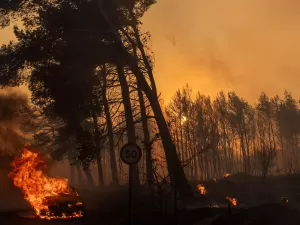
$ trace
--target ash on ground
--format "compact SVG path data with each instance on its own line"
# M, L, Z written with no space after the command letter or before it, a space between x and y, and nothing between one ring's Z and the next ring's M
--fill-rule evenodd
M224 216L213 222L211 225L246 225L244 224L251 225L300 225L300 212L278 203L271 203L267 204L260 205L255 207L242 210L239 212L230 216Z

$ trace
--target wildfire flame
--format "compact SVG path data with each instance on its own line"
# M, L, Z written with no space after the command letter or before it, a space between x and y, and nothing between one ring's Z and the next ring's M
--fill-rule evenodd
M202 195L206 195L207 194L207 190L206 189L202 184L198 184L197 187L198 192Z
M225 179L229 177L231 175L229 173L225 173L224 176Z
M238 201L237 200L237 199L229 197L226 197L226 198L233 206L237 206Z
M16 158L12 163L13 170L8 176L13 179L13 185L21 189L24 195L24 199L28 201L35 211L37 216L43 219L65 219L83 216L81 212L77 213L73 213L70 217L63 212L61 217L56 216L52 214L48 208L47 199L64 194L67 195L74 195L72 189L68 185L68 180L60 178L51 178L44 174L42 170L46 168L46 164L40 157L39 153L34 153L26 149L25 148L20 158ZM80 201L78 204L82 204Z

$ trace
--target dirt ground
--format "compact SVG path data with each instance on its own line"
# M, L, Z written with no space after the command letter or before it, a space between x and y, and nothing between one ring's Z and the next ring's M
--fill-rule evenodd
M275 225L279 224L292 225L300 225L300 213L296 210L300 210L300 175L269 177L264 185L259 177L248 176L243 174L237 174L225 179L221 179L216 182L212 180L197 182L192 182L191 186L196 196L185 203L179 203L176 219L172 213L168 215L159 213L157 209L152 208L152 200L147 187L143 187L139 190L135 190L133 201L133 219L136 224L165 224L180 224L187 225L191 224L206 225L211 224L214 219L213 225L229 224L238 225L252 224L250 225ZM88 219L83 224L101 224L126 224L128 216L128 189L126 185L118 187L104 187L93 190L78 190L85 203L88 211ZM2 193L3 197L1 203L1 211L10 211L28 208L28 204L23 200L20 193L14 194ZM232 208L232 215L228 216L227 202L225 197L233 197L237 199L240 204L243 204L243 209ZM207 196L201 196L196 190L199 183L203 184L207 190ZM172 210L174 205L172 195L167 198L166 207ZM208 208L209 204L218 205L220 208L210 209ZM284 204L281 201L281 197L286 197L289 201Z
M179 201L177 222L172 216L158 215L155 219L152 213L155 209L151 208L151 198L147 194L147 188L141 189L133 201L134 213L134 220L144 222L139 224L147 224L147 221L151 221L150 224L172 224L172 220L176 225L180 219L181 224L194 224L198 220L200 224L210 224L212 219L221 216L227 216L227 202L226 197L232 197L237 199L239 203L243 205L249 213L260 214L260 210L268 212L274 210L283 210L284 215L292 210L291 215L297 215L296 209L300 210L300 175L288 176L283 176L269 177L263 185L261 177L249 176L241 173L229 177L228 179L221 179L216 182L212 180L199 182L192 182L191 186L196 196L183 204ZM101 219L108 221L112 218L117 218L120 223L127 220L128 197L127 186L121 187L107 187L98 191L90 192L82 191L82 195L90 212L100 215ZM207 196L203 197L198 193L196 188L199 183L203 184L207 190ZM221 208L217 210L215 208L213 212L205 210L210 204L217 205ZM172 213L173 203L172 195L166 200L169 202L168 206ZM288 198L288 203L282 208L281 196ZM209 222L201 223L206 217ZM279 212L277 215L282 216ZM274 209L268 209L274 207Z
M269 225L300 225L300 215L299 211L293 210L286 206L276 203L268 203L270 204L265 204L243 210L237 213L230 216L226 215L221 217L215 221L212 222L211 225Z
M262 183L261 177L250 176L240 173L229 177L230 178L225 179L217 180L217 182L211 181L207 181L195 183L192 184L193 189L196 189L196 185L199 183L203 184L206 188L208 193L207 196L207 202L211 202L222 203L226 202L224 198L227 197L232 197L236 198L239 202L244 204L250 207L268 203L281 203L281 197L286 197L288 200L288 204L290 207L300 209L300 175L288 176L280 176L268 177L265 184Z

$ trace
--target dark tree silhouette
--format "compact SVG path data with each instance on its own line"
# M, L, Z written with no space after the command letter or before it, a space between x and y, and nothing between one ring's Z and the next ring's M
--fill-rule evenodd
M13 85L23 80L18 72L27 67L33 70L32 74L29 78L30 88L33 93L34 102L41 105L50 112L54 112L66 121L71 133L82 134L80 124L91 112L85 107L88 102L92 100L93 78L95 66L105 63L119 64L119 62L124 62L134 74L138 82L138 86L145 94L151 105L162 138L168 166L173 183L175 174L181 196L191 196L191 191L182 169L161 108L159 103L152 71L152 64L150 56L147 52L146 40L140 32L140 19L155 1L69 1L57 2L39 1L19 2L20 4L2 6L1 14L7 19L12 12L20 16L25 25L25 31L14 30L19 41L17 44L12 43L2 49L1 60L3 66L2 70L2 83ZM140 59L130 53L136 46L138 50ZM13 61L17 62L13 66L9 63ZM143 67L147 70L145 75ZM76 85L80 86L77 91ZM148 82L147 77L149 78L150 86ZM125 8L128 13L124 12Z
M296 173L299 169L299 147L295 147L299 140L299 129L297 129L299 122L299 103L293 98L291 94L285 91L283 99L277 96L270 98L264 92L260 95L257 103L253 107L234 92L230 92L226 95L224 92L220 92L212 102L209 96L202 95L198 93L189 98L191 91L187 85L182 90L178 90L175 94L173 99L167 107L166 113L168 117L169 127L172 132L173 138L177 146L178 151L188 154L192 149L191 147L185 148L185 143L191 143L199 149L209 142L211 151L207 151L200 154L195 157L198 166L186 167L185 173L190 174L196 171L197 176L187 176L191 179L211 179L217 177L222 177L224 173L228 173L242 172L261 176L264 183L267 175L275 172ZM192 99L188 102L186 99ZM185 112L184 109L190 109Z

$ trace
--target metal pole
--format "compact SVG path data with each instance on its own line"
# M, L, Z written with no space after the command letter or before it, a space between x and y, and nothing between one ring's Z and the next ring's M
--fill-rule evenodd
M230 217L231 215L231 205L229 201L228 203L228 211Z
M132 217L131 219L132 207L132 165L129 165L129 192L128 207L129 207L128 214L129 212L128 217L128 219L129 225L131 225L132 221L131 222Z

